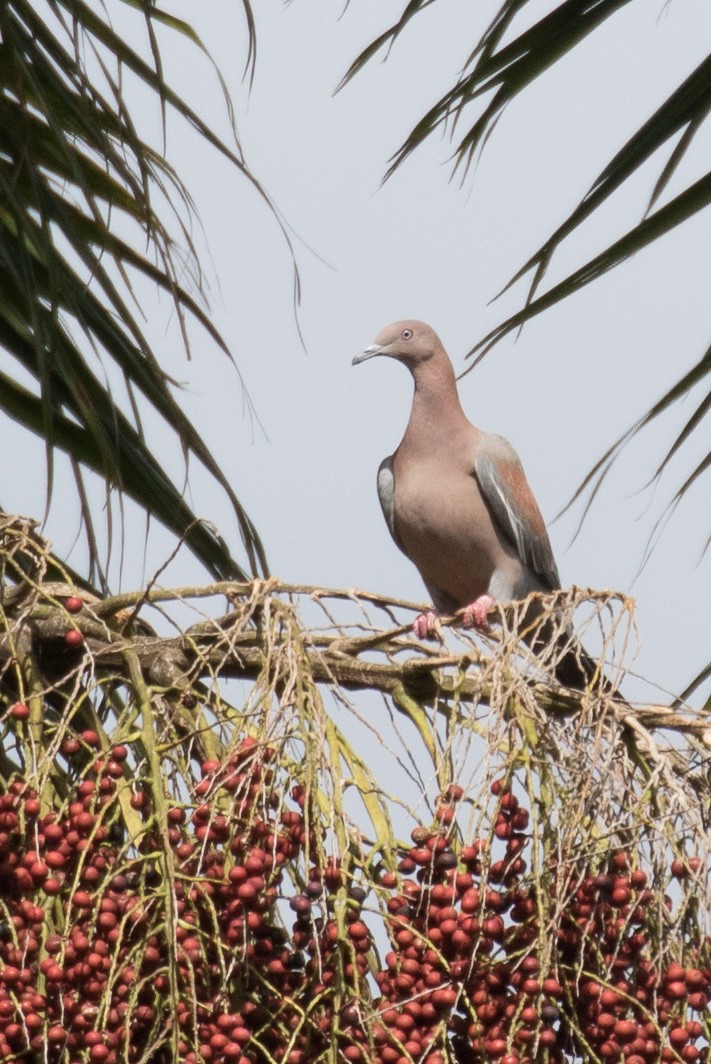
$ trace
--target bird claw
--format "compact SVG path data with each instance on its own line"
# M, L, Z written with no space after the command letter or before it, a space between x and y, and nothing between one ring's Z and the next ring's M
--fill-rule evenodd
M422 640L434 637L435 633L437 618L437 614L433 611L428 611L418 615L414 621L412 627L414 633L418 639Z
M465 607L462 617L463 626L466 628L476 627L485 631L489 629L488 614L496 601L490 596L485 594L476 599L474 602Z

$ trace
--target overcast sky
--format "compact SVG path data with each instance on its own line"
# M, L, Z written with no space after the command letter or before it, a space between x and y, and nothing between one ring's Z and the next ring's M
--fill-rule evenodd
M411 380L403 367L380 360L352 369L351 360L390 319L420 317L437 329L459 370L469 347L521 302L522 287L491 304L492 297L580 199L605 163L707 52L711 15L707 0L630 3L503 114L478 165L462 183L451 180L450 143L432 140L380 188L387 161L425 109L450 85L498 3L438 0L410 24L385 63L376 61L335 97L332 92L358 51L398 16L403 3L352 1L342 13L330 0L255 5L258 40L256 75L250 96L241 78L246 54L244 20L235 0L172 5L194 25L225 77L236 104L239 133L248 163L274 200L291 232L303 287L298 336L292 304L293 265L278 224L240 176L176 121L169 124L168 153L195 198L204 229L205 262L215 322L231 345L263 429L246 415L238 376L207 338L196 333L192 362L185 362L165 303L150 312L147 328L168 371L187 385L185 405L231 479L263 537L272 570L285 580L367 589L424 602L426 596L418 574L391 542L374 490L377 465L400 441L411 402ZM602 451L704 352L711 336L711 216L707 213L526 327L518 340L506 339L460 385L464 407L475 424L506 436L516 448L549 524ZM709 658L709 557L701 554L709 528L708 483L678 508L642 573L638 573L650 531L677 485L703 452L698 441L681 453L655 492L642 488L692 407L688 401L625 451L574 540L580 507L549 526L563 582L629 592L636 597L640 647L634 670L665 689L679 690ZM549 275L552 284L637 221L665 159L655 158L558 256ZM225 108L212 69L187 45L165 34L165 74L222 136L229 136ZM236 534L226 505L195 469L191 496L197 512L218 522L229 539ZM42 516L43 478L4 483L6 505ZM708 169L708 132L703 132L667 191L669 196ZM141 581L142 532L134 521L122 584L133 587ZM47 527L59 550L71 541L77 525L59 502ZM171 580L198 579L197 566L185 555L171 568ZM158 534L149 545L148 571L169 553L169 542ZM155 449L172 469L181 468L170 446L156 440ZM125 33L139 36L140 19L121 10ZM159 114L140 115L150 135L159 138ZM655 699L650 689L631 683L629 693ZM530 3L530 20L554 5Z

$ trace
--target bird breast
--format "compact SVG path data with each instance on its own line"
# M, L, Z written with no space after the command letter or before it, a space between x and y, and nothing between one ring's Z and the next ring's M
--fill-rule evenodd
M459 474L450 476L440 463L421 459L400 469L396 460L394 504L396 532L403 549L418 569L439 610L452 611L464 607L484 593L506 600L514 598L523 578L523 568L514 549L503 537L494 523L474 475L464 478Z

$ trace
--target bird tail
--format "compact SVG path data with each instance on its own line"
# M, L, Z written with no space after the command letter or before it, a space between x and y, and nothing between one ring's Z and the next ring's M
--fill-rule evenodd
M568 645L563 653L555 664L554 673L556 678L563 686L581 691L589 689L615 699L625 701L619 690L618 686L604 673L599 662L593 659L581 645L574 647Z
M606 674L600 661L595 659L585 650L570 623L566 624L557 612L551 616L538 616L534 624L523 632L523 639L540 660L543 667L553 674L558 682L565 687L580 691L590 690L596 693L625 702L617 686Z

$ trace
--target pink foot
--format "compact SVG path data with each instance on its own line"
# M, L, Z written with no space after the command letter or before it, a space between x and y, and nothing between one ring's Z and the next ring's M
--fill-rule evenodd
M469 604L463 611L463 627L468 628L474 626L483 630L487 630L489 626L487 616L496 601L490 596L486 594L476 599L473 603Z
M435 626L437 618L437 614L433 611L429 611L418 615L413 623L412 629L417 637L422 640L433 637L435 633Z

